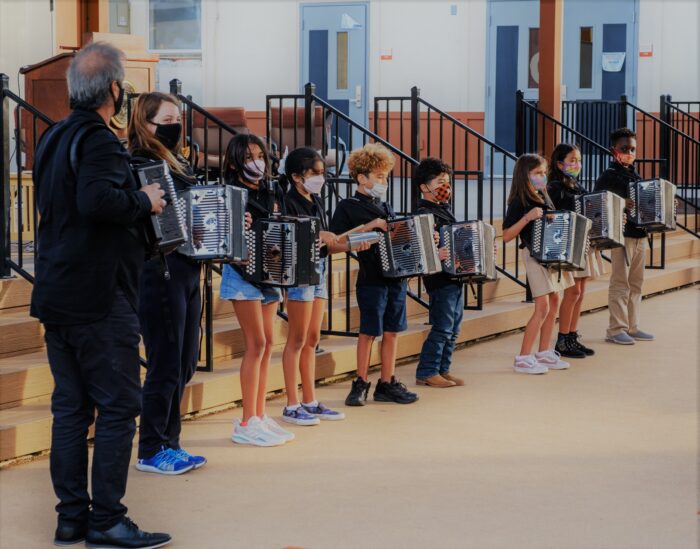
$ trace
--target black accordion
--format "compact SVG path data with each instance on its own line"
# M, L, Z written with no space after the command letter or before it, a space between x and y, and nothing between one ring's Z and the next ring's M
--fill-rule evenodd
M632 223L651 232L659 232L672 231L676 229L676 211L675 202L676 186L663 179L654 179L633 182L629 182L629 197L636 203L630 212L630 219Z
M178 198L174 183L168 165L165 161L152 161L133 166L134 173L141 187L157 182L165 193L163 197L167 204L160 214L152 214L149 222L146 226L146 245L150 252L169 253L188 240L185 216L182 203Z
M179 248L179 252L191 259L217 261L231 263L238 263L247 259L247 249L245 237L245 212L247 200L247 193L245 189L228 185L205 185L190 187L181 194L189 233L189 240Z
M419 275L433 274L442 270L434 237L434 218L432 214L424 214L387 221L387 232L381 233L377 246L383 276L389 278L404 278Z
M447 225L440 227L440 239L442 246L448 250L448 258L442 262L443 271L454 277L465 278L475 282L495 281L497 276L494 246L496 235L496 229L491 225L479 220L474 220Z
M319 246L320 220L314 217L300 217L278 216L256 221L251 229L246 232L246 241L248 249L249 261L243 268L243 275L246 280L258 284L269 286L288 287L311 286L320 284L320 250Z
M592 223L589 219L572 211L562 210L546 210L542 217L533 222L531 255L537 261L547 267L555 267L565 271L581 270L585 269L589 247L589 241L588 236Z
M593 222L589 234L591 246L598 249L609 249L624 246L624 212L625 202L623 198L609 191L603 191L577 196L575 204L575 212L586 217Z

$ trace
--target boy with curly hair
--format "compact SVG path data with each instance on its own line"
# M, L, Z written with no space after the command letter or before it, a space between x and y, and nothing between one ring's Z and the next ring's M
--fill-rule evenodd
M358 253L359 273L356 285L356 296L360 312L360 332L357 349L357 377L345 402L346 406L364 406L371 383L367 380L372 346L374 339L381 336L381 376L373 395L375 401L409 404L418 400L418 396L397 380L394 375L398 340L398 334L407 329L406 312L407 281L388 279L383 276L379 257L375 249L365 244ZM337 234L378 230L385 231L387 227L386 220L395 216L392 208L385 200L388 188L388 178L394 164L394 157L388 149L379 144L369 144L352 152L348 160L350 175L357 183L358 188L354 196L338 203L329 229Z

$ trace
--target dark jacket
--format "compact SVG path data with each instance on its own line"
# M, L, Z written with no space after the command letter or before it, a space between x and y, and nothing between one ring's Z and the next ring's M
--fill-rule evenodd
M558 180L554 180L549 182L547 187L547 191L552 201L553 205L556 210L562 210L575 211L576 209L575 202L577 197L586 194L584 190L575 179L573 181L574 185L573 187L562 181Z
M629 183L633 181L640 181L642 178L633 166L626 167L617 162L611 162L609 168L602 173L595 183L594 191L610 191L624 198L629 198ZM632 238L643 238L647 236L647 231L634 225L629 218L629 211L626 209L628 220L624 228L624 236Z
M122 289L133 308L137 310L139 278L145 255L141 223L150 215L151 205L148 196L138 190L129 165L129 155L98 114L90 111L75 110L65 119L46 131L36 151L33 174L38 212L40 216L31 314L47 324L77 324L93 322L105 317L110 311L118 286ZM96 123L104 126L89 133L81 142L76 175L69 166L69 151L73 136L81 126Z
M456 223L457 221L451 209L449 204L442 204L420 199L415 214L433 214L435 222L435 229L439 231L440 227ZM462 283L460 279L452 277L447 273L441 272L435 274L423 277L423 279L426 289L430 291L450 285L461 287Z
M285 195L285 209L287 215L298 217L315 217L319 219L321 230L328 231L328 221L326 213L324 210L321 198L315 194L311 194L311 201L298 192L296 187L292 185ZM327 257L328 253L328 247L322 246L320 254L321 259Z

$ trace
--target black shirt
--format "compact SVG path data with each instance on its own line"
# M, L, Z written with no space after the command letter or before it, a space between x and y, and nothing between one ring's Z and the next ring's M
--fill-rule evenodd
M276 213L281 214L285 214L284 195L281 188L277 182L273 180L260 180L258 188L254 189L236 180L237 181L228 181L227 184L248 190L247 199L246 212L250 213L254 224L258 220L267 218Z
M505 218L503 222L503 229L509 228L516 224L524 215L534 208L538 207L544 209L548 209L545 203L538 202L528 199L524 203L516 196L508 206ZM521 242L520 247L531 249L532 233L532 221L525 225L519 234Z
M320 221L321 230L328 231L328 225L327 216L320 198L317 194L311 194L310 200L305 197L292 185L285 196L285 207L287 215L301 217L317 217ZM320 258L325 258L329 254L326 245L321 248Z
M98 114L92 111L74 110L67 118L47 130L36 150L33 174L38 211L40 216L31 314L43 323L64 325L90 323L104 318L109 312L119 285L132 306L137 311L139 278L145 256L141 224L150 214L151 204L147 194L139 192L129 164L129 155ZM85 135L78 150L77 176L69 166L69 150L74 135L81 126L97 124L104 125Z
M356 192L353 197L339 201L330 224L330 230L339 235L355 228L360 225L366 224L379 217L386 220L394 216L390 206L369 196ZM381 263L375 245L366 250L358 253L360 268L357 282L357 286L368 285L383 285L402 282L387 278L382 275Z
M640 181L642 178L633 166L626 167L617 162L611 162L609 167L596 181L594 191L610 191L624 198L629 198L629 183L633 181ZM632 238L643 238L647 236L647 231L634 225L629 218L629 211L626 209L628 216L628 220L624 228L624 236Z
M415 214L433 214L435 222L435 226L436 230L443 226L453 224L457 222L455 217L451 210L449 203L443 204L420 199ZM459 286L463 283L457 278L451 277L448 273L440 272L432 275L424 276L423 279L426 289L431 290L438 289L450 285L455 285Z
M573 186L563 181L555 180L549 182L547 188L548 193L556 210L561 210L576 211L576 197L586 194L584 189L578 183L575 179L571 179Z

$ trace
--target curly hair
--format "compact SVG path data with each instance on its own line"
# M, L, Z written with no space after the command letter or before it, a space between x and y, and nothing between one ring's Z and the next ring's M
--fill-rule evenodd
M395 162L393 154L387 148L380 144L376 143L369 143L360 148L351 152L348 161L348 166L350 175L353 179L357 179L357 176L361 174L366 176L371 172L378 170L387 171L391 171Z
M451 177L452 175L452 170L448 164L437 158L429 157L420 161L414 173L413 180L414 185L418 190L422 184L426 184L435 178L443 174L446 174Z
M612 146L616 145L619 140L626 138L636 138L637 134L632 130L628 128L624 127L623 128L619 128L613 131L610 136L610 141Z

